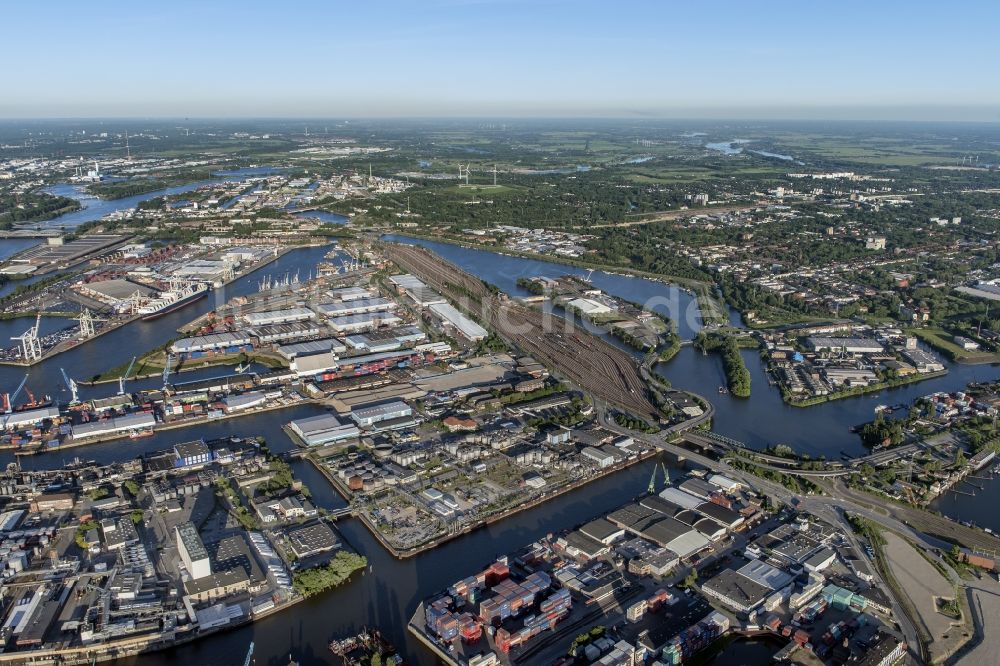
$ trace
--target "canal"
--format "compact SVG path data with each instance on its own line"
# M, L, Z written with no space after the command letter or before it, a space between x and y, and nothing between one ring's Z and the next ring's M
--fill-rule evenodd
M549 533L603 514L644 491L655 462L647 461L487 528L483 528L409 560L395 561L355 519L339 523L346 540L369 558L371 568L342 587L255 624L174 649L129 661L144 664L241 664L250 641L256 644L257 663L285 666L290 656L305 665L331 662L326 645L331 638L376 625L386 631L414 664L432 664L434 659L406 634L405 624L418 601L477 569L492 559ZM951 365L948 376L872 396L852 398L804 409L787 407L767 380L755 350L744 351L755 389L747 401L716 393L724 381L719 360L685 346L673 360L658 369L678 387L701 393L716 405L715 430L758 447L784 442L813 455L840 456L840 451L863 452L857 437L847 427L871 419L875 404L904 402L933 391L961 389L969 381L997 378L994 367ZM37 393L59 391L61 366L74 378L84 379L176 337L176 328L235 295L252 293L263 275L305 274L322 259L327 247L296 250L205 300L152 322L137 322L32 368L29 383ZM319 412L318 406L303 406L161 433L140 441L124 440L24 458L24 467L54 467L75 456L104 462L125 459L196 437L264 436L275 451L293 446L280 427L290 419ZM528 276L586 275L585 270L548 262L514 257L414 239L483 279L517 295L526 295L515 285L518 277ZM661 282L594 271L593 285L615 296L646 304L676 320L683 338L692 338L700 327L695 300L691 294ZM308 462L296 462L295 470L309 486L318 505L328 508L343 506L345 502ZM715 657L714 664L754 663L757 653L734 649ZM0 387L12 389L25 374L22 368L0 367ZM84 397L110 395L117 386L84 387ZM160 384L158 378L129 382L128 390ZM222 374L223 369L195 371L184 378ZM6 451L0 462L12 459Z

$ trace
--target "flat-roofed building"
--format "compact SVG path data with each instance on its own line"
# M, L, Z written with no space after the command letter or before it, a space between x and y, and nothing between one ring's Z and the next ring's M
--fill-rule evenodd
M359 428L353 424L343 424L335 416L328 414L290 421L289 428L308 446L318 446L356 438L361 434Z
M394 401L386 403L353 409L350 417L360 426L363 427L371 426L382 421L412 416L413 412L412 408L403 401Z
M598 518L582 526L580 531L590 537L606 545L613 543L619 539L624 537L625 533L624 529L603 518Z
M277 352L289 361L300 355L311 355L321 353L327 353L340 354L347 351L347 346L340 340L336 338L331 337L321 339L295 343L285 344L278 347Z
M882 344L871 338L853 337L823 337L815 336L807 339L806 343L811 350L818 352L822 351L837 352L842 352L850 354L879 354L885 351Z
M362 298L351 300L320 304L316 306L316 311L326 317L337 317L389 311L397 307L394 301L379 297L377 298Z
M245 332L220 332L210 334L179 339L171 344L171 352L175 354L188 354L199 351L206 351L223 352L230 351L234 353L253 346L253 338Z
M193 580L212 575L212 567L208 552L194 524L189 521L175 527L178 551L187 571Z
M302 559L337 549L340 545L339 540L329 525L322 521L316 521L288 529L285 534L297 558Z
M200 440L179 443L174 445L175 461L175 465L179 467L197 466L207 464L211 461L211 453L204 441Z
M701 585L702 592L718 600L723 604L733 610L742 613L748 613L762 604L767 597L772 593L771 589L752 580L731 569L726 569Z
M3 424L5 429L11 430L41 422L45 420L54 419L59 417L59 407L51 406L49 407L20 411L16 411L3 415Z
M429 306L430 310L448 325L454 328L463 337L473 342L477 342L486 338L488 333L484 328L460 312L453 306L447 303L436 303Z
M246 313L242 316L249 326L262 326L301 321L306 321L315 318L315 313L307 308L290 308L282 310Z
M332 352L323 352L319 353L306 355L298 355L291 361L290 368L300 377L316 375L334 371L338 368L338 363L337 359Z
M378 312L344 316L330 317L327 323L333 331L339 334L347 334L371 330L384 326L394 326L402 323L402 318L390 312Z

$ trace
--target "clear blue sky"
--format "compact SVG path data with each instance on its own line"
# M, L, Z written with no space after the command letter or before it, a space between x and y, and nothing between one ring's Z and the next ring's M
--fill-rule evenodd
M577 0L414 0L406 2L271 1L59 2L6 2L0 16L0 49L3 65L0 117L153 116L329 117L398 116L559 116L956 119L1000 121L1000 50L997 46L1000 2L912 1L755 2L744 0L629 2Z

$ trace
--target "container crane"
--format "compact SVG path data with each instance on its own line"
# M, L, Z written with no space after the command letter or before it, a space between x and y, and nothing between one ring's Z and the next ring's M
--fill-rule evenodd
M9 414L13 412L13 405L23 389L29 376L27 372L18 386L12 394L10 393L4 395L4 405L3 414Z
M6 431L10 416L14 412L13 405L18 396L25 385L29 375L26 373L24 377L13 394L7 394L3 397L5 402L2 423L0 423L0 431Z
M119 379L119 388L118 395L124 395L124 382L128 377L132 370L134 365L137 358L134 356L125 372Z
M80 403L78 392L78 387L75 381L69 378L63 368L59 368L65 384L67 388L71 393L71 398L70 405L75 405Z

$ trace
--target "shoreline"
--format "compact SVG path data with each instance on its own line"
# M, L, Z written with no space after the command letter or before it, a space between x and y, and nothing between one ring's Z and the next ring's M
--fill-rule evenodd
M221 416L209 418L208 416L192 419L186 419L175 422L158 422L151 427L154 434L160 432L234 419L244 416L259 414L310 404L322 404L314 400L306 398L286 405L274 405L243 410L233 414L225 414ZM0 445L0 451L5 450L15 451L15 455L43 455L50 452L55 452L129 438L129 434L125 431L78 441L74 441L51 448L43 447L30 451L19 451L19 447L11 445Z
M890 384L882 382L862 387L860 391L848 393L817 396L800 401L794 401L788 400L780 384L776 386L781 391L783 403L793 407L805 408L839 400L863 396L872 393L899 388L919 383L925 380L935 379L946 376L950 372L947 368L940 371L914 375L905 381Z
M645 461L661 453L657 448L641 453L635 460L628 460L603 470L597 475L572 482L551 492L542 494L529 502L516 504L499 513L480 519L455 532L450 532L409 548L400 549L389 543L374 524L370 520L366 514L354 512L352 515L362 522L368 530L391 555L400 561L411 558L438 547L452 540L511 517L521 512L535 507L550 500ZM350 504L353 497L347 489L313 456L308 453L302 457L310 462L331 484L341 497Z

